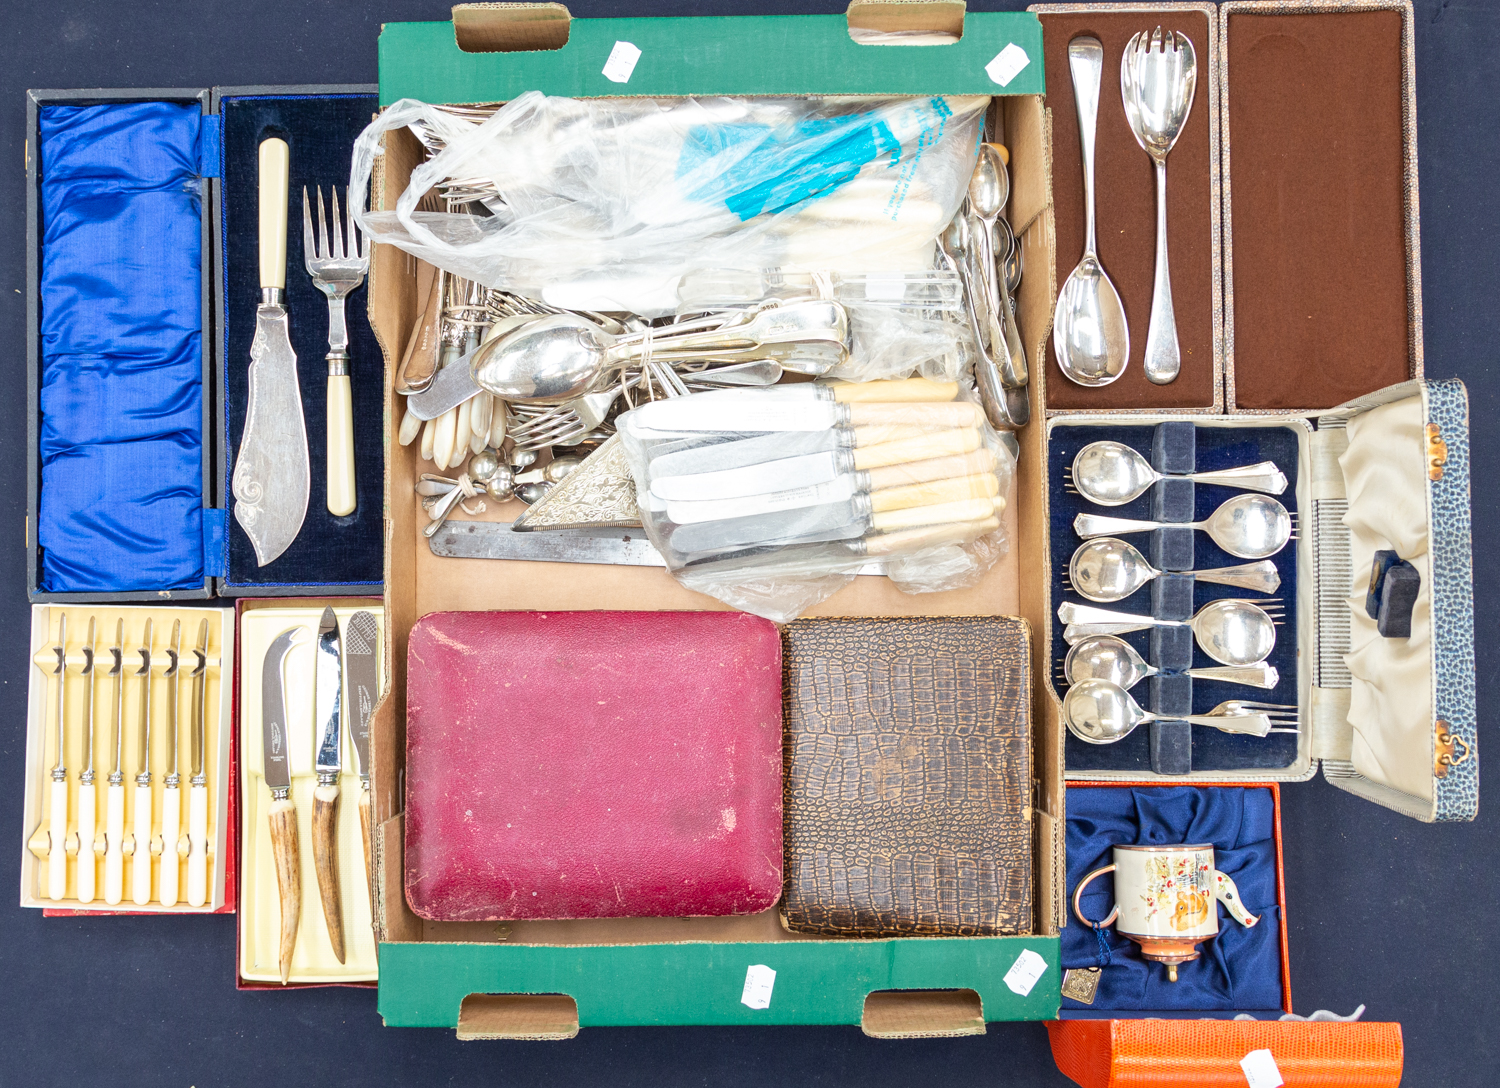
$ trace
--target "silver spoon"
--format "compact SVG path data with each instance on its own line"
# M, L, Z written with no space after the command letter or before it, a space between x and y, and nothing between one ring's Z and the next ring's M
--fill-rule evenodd
M1108 603L1119 602L1164 573L1153 568L1137 548L1127 542L1113 537L1102 537L1086 541L1075 552L1070 562L1067 577L1069 588L1091 601ZM1261 560L1254 563L1208 570L1179 572L1198 581L1272 593L1281 585L1277 567L1269 560Z
M1129 356L1129 332L1120 296L1097 258L1094 163L1095 135L1104 50L1098 38L1076 37L1069 44L1068 53L1082 148L1086 220L1085 246L1082 258L1063 285L1056 306L1053 338L1055 354L1064 376L1079 385L1096 388L1111 383L1125 370Z
M1166 159L1185 125L1193 103L1196 80L1196 57L1192 42L1180 32L1164 33L1159 26L1154 32L1137 33L1126 46L1121 59L1121 92L1125 111L1132 133L1154 163L1157 195L1155 282L1144 360L1145 375L1152 383L1165 384L1177 379L1180 369L1180 355L1168 268L1166 202Z
M1264 712L1226 703L1205 715L1171 716L1153 714L1140 707L1125 689L1105 680L1088 679L1069 688L1063 702L1063 716L1070 731L1081 740L1093 744L1109 744L1121 740L1141 724L1155 720L1185 720L1193 724L1213 727L1225 732L1246 734L1263 737L1272 732L1272 721L1284 719Z
M1263 559L1278 553L1293 536L1293 517L1278 500L1262 495L1251 494L1238 496L1226 501L1206 520L1189 523L1167 523L1084 514L1077 515L1074 524L1076 533L1084 539L1134 533L1174 527L1204 530L1219 547L1231 555L1246 559Z
M996 225L1010 192L1008 172L997 148L992 144L980 143L976 169L971 177L968 194L971 211L981 224L978 234L978 259L984 285L992 351L999 363L1002 381L1008 388L1018 388L1025 385L1029 379L1026 360L997 261L994 243Z
M977 304L978 290L968 246L968 220L961 212L952 219L938 240L944 261L962 280L965 309L977 354L973 367L976 388L987 419L996 430L1007 431L1018 429L1029 422L1029 404L1024 396L1009 395L1003 383L989 343L989 329L981 323Z
M1190 627L1201 650L1225 666L1250 666L1264 661L1275 647L1277 621L1271 613L1282 608L1278 603L1267 601L1257 604L1237 599L1221 599L1205 605L1189 620L1167 620L1065 602L1058 609L1058 618L1065 624L1064 639L1071 645L1097 634L1123 634L1155 627Z
M1161 670L1147 663L1132 646L1117 636L1100 634L1084 638L1071 647L1061 667L1062 675L1071 685L1091 679L1106 680L1125 689L1132 688L1145 679L1160 674ZM1251 666L1220 666L1185 670L1187 675L1196 679L1237 683L1269 690L1279 684L1279 673L1274 666L1262 663Z
M1277 495L1286 491L1287 479L1279 467L1270 461L1216 471L1169 475L1158 472L1141 453L1124 443L1105 440L1090 443L1079 450L1064 478L1085 498L1103 507L1123 505L1141 496L1157 481L1165 479L1188 479L1200 484L1231 487Z

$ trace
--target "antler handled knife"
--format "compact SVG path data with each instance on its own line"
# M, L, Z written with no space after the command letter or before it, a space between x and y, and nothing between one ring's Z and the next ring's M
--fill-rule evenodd
M341 965L346 961L340 895L337 850L337 831L339 788L338 782L341 771L342 673L340 634L336 617L331 607L326 607L321 618L318 631L315 707L318 738L315 759L317 785L315 789L312 827L314 860L323 911L335 957Z
M142 665L136 674L141 679L141 706L139 718L138 772L135 778L134 820L131 847L132 901L139 906L149 903L151 896L151 853L150 844L153 815L150 752L151 697L153 622L147 617L142 645L139 650Z
M200 624L194 655L195 664L191 673L192 689L190 752L192 775L190 779L187 869L187 900L190 906L203 906L207 900L207 853L208 795L205 765L205 734L208 621L205 617Z
M273 641L264 658L262 673L262 713L263 775L272 797L268 818L279 896L281 925L278 961L282 985L288 982L300 919L301 895L298 831L295 806L290 797L290 769L288 759L288 720L283 673L285 659L292 647L300 642L303 628L294 627L280 633Z
M349 678L350 700L350 730L361 786L358 804L362 837L365 872L371 890L373 918L373 874L370 827L370 721L378 694L378 629L374 615L362 610L351 616L345 626L345 650Z

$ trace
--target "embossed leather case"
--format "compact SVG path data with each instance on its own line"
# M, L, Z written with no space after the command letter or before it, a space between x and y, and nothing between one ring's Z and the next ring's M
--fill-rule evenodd
M746 614L717 612L461 612L428 614L413 626L408 643L405 886L411 909L422 918L452 921L748 914L774 906L782 887L780 640L774 624Z
M1033 906L1031 798L1030 661L1028 625L1011 617L809 618L791 623L784 631L786 924L790 929L827 935L868 937L1005 935L1031 931Z

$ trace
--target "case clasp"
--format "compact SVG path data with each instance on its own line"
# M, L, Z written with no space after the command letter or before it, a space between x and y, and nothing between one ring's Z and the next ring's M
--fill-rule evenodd
M1435 724L1435 741L1434 776L1438 778L1446 777L1449 768L1463 763L1470 757L1470 747L1463 738L1451 730L1448 723L1438 719ZM1456 755L1456 751L1461 748L1463 753Z
M1435 422L1428 422L1425 427L1429 479L1436 482L1442 478L1448 454L1448 448L1443 440L1439 424Z

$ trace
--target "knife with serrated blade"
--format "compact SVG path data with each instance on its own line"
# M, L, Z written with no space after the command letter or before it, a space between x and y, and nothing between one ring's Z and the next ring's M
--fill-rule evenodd
M370 722L378 695L378 627L373 615L365 610L352 615L345 626L345 646L350 704L349 711L349 724L361 787L358 805L359 810L366 876L373 897L373 874L370 825Z
M288 719L283 671L285 660L293 646L301 642L304 629L299 626L281 632L272 642L262 662L262 719L263 777L272 797L268 818L277 881L281 923L278 960L281 982L287 984L300 921L301 899L300 861L296 810L290 795L290 768L288 756Z
M246 421L233 473L234 515L254 547L258 565L265 566L279 557L296 538L304 521L310 494L310 464L302 404L284 297L288 199L288 145L274 137L261 142L259 156L259 233L261 297L249 368Z
M341 642L338 622L332 607L325 607L318 627L315 696L317 740L315 767L317 774L312 822L313 854L323 912L334 954L340 964L346 962L337 855L337 833L342 721L342 675Z

